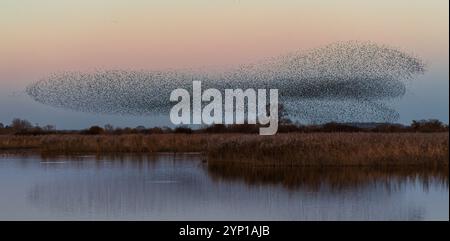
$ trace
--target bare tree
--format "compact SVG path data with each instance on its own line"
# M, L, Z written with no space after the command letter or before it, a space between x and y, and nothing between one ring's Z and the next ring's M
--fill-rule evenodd
M11 126L14 130L20 131L27 130L33 128L33 126L28 120L24 120L17 118L16 118L12 121Z
M56 130L55 126L53 125L45 125L42 129L45 131L52 131Z
M114 132L114 128L113 125L109 124L106 124L104 127L105 132L109 133L113 133Z
M278 112L279 124L281 125L288 124L292 124L292 120L290 119L288 114L283 104L281 103L279 103L278 106ZM266 113L270 113L270 104L267 104L266 107Z

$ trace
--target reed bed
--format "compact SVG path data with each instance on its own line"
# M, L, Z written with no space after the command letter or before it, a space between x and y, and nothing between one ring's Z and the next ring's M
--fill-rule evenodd
M225 164L229 163L248 164L262 166L313 166L317 167L326 166L403 166L407 165L439 167L444 166L448 167L449 158L448 147L449 133L287 133L270 136L262 136L250 134L152 134L100 135L63 134L53 135L31 136L0 135L0 150L31 149L47 155L56 154L73 154L92 153L96 154L119 153L194 152L202 152L210 164Z
M217 144L208 150L208 163L226 163L230 162L246 164L276 166L276 165L291 166L397 166L413 165L420 166L448 166L449 159L448 140L448 133L331 133L310 133L306 134L283 134L275 136L251 136Z
M0 135L0 150L5 150L26 149L35 149L39 148L42 142L42 137L36 136L26 136L6 135Z
M106 134L102 135L64 134L58 134L54 135L40 135L36 136L26 135L0 135L0 149L5 150L31 149L46 154L75 154L92 153L96 154L109 153L145 153L168 152L205 152L207 148L215 143L220 143L226 140L235 140L244 135L232 134L135 134L111 135Z

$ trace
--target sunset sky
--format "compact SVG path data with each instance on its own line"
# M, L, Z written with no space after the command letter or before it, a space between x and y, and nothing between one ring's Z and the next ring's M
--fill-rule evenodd
M23 91L27 85L54 72L69 71L91 71L97 69L119 69L158 70L178 68L239 65L297 50L314 48L338 41L356 40L370 41L395 47L418 56L427 63L427 72L408 84L408 93L400 100L393 103L393 107L401 114L399 122L408 123L413 119L437 118L447 123L449 118L449 25L449 0L381 0L375 1L353 0L333 1L302 0L297 1L239 0L159 0L148 1L86 0L69 1L47 0L0 0L0 122L7 124L15 117L26 118L34 123L55 125L59 128L83 128L96 124L103 125L107 123L120 126L159 125L166 123L165 117L141 117L89 114L50 107L35 102Z

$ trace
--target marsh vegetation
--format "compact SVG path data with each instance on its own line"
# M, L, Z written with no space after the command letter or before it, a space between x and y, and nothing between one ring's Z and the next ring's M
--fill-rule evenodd
M288 166L403 166L448 166L449 158L449 133L288 133L271 136L263 136L248 134L171 134L86 135L80 134L67 134L27 136L15 135L0 135L0 149L5 150L30 149L44 155L65 154L145 153L170 152L178 153L185 152L201 152L209 163L234 163L275 166L279 165Z

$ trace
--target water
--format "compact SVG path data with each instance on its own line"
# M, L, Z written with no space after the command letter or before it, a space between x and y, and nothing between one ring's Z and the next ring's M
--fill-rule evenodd
M204 220L449 220L449 209L448 170L396 170L336 169L316 170L301 168L247 168L240 166L215 166L201 161L201 157L197 155L185 155L164 154L155 156L144 156L98 157L90 156L44 158L35 155L23 156L0 155L0 220Z

